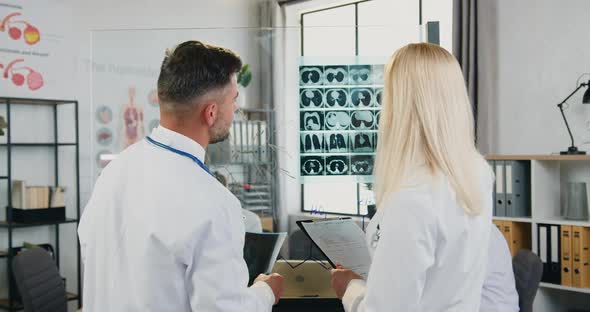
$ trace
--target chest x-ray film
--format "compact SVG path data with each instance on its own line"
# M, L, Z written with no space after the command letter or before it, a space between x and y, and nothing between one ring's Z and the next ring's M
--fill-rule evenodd
M328 65L311 64L299 66L300 152L300 173L302 177L317 176L371 176L373 166L373 158L376 147L378 126L382 95L383 73L383 65L359 64L332 64Z

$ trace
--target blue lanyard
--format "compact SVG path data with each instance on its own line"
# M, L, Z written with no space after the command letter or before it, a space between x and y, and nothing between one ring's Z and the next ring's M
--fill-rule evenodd
M174 148L154 140L151 137L147 136L146 139L151 143L157 146L165 149L174 153L188 158L194 161L200 167L209 174L214 177L213 175L207 166L200 160L195 156L191 154Z

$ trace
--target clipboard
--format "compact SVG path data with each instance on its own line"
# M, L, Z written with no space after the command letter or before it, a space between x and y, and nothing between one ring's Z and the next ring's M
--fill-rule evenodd
M333 218L327 218L312 220L302 220L296 221L297 226L301 229L304 234L309 238L312 243L321 253L327 260L332 267L336 269L336 265L324 251L314 240L307 231L303 225L303 223L310 223L326 221L341 220L350 220L353 218L349 217L337 217Z
M359 226L349 217L342 217L313 220L307 220L297 221L296 223L306 235L325 257L333 268L336 268L336 263L340 263L345 267L352 270L366 279L371 265L371 259L368 246L366 241L365 234Z

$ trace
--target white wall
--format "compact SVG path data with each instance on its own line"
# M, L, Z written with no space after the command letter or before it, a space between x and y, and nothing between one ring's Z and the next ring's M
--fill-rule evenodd
M590 2L585 0L556 1L552 0L540 0L502 1L498 0L494 2L497 6L491 31L497 32L497 42L486 58L492 58L492 62L497 62L495 72L480 71L479 75L492 75L496 100L479 104L490 106L490 126L488 130L489 152L508 154L547 154L566 149L570 143L564 123L556 105L575 89L576 80L582 73L590 72L590 43L587 30L589 25L587 14L590 10ZM570 109L566 111L577 145L582 149L588 150L590 146L582 144L590 141L590 129L587 124L590 119L590 106L581 104L582 90L577 95L570 99Z

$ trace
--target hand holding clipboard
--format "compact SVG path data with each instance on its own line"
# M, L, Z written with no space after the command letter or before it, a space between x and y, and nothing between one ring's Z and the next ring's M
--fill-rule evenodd
M297 221L297 224L301 229L319 249L328 260L332 267L336 268L337 263L359 274L366 280L371 264L371 260L364 233L358 225L349 217L344 218Z

